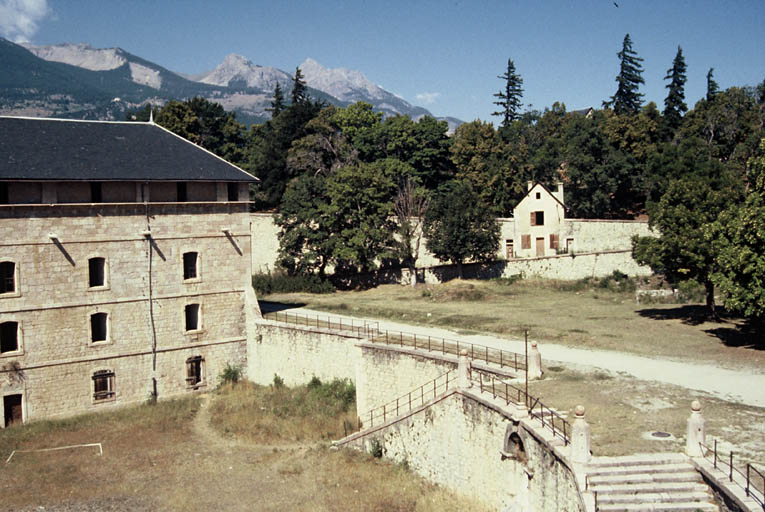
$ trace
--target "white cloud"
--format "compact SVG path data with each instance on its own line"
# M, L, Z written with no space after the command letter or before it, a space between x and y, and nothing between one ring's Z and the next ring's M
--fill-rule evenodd
M15 42L28 42L33 35L38 31L38 23L51 13L46 0L0 0L0 35Z
M427 105L433 104L439 98L441 94L437 92L427 92L421 93L416 95L416 100Z

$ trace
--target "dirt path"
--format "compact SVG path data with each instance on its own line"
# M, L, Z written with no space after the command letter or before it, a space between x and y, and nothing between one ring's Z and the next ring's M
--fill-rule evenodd
M754 406L765 407L765 368L744 368L733 370L718 367L713 365L687 361L653 358L613 351L579 349L540 341L539 346L545 364L560 362L584 371L599 369L611 372L626 374L642 380L655 381L678 385L686 388L710 393L722 399ZM427 326L412 325L370 318L369 321L379 323L379 328L428 336L450 338L520 353L524 351L523 340L487 335L463 335L447 329ZM289 311L311 315L328 313L304 308L296 308ZM353 318L332 313L332 317Z

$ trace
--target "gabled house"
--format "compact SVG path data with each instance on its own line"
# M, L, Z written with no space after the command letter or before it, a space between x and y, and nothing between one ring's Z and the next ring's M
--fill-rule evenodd
M561 246L561 234L564 230L565 209L563 187L562 183L558 183L557 188L554 192L539 183L529 182L527 194L516 206L513 211L514 225L514 233L512 241L512 247L506 247L506 252L508 259L550 256L555 255L565 249L565 245Z

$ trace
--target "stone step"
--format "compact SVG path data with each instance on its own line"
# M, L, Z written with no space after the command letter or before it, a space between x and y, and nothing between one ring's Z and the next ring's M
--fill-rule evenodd
M710 502L711 498L709 492L698 491L693 492L657 493L646 493L634 494L634 493L598 495L598 503L602 505L609 504L669 503L680 502Z
M641 503L630 504L598 505L598 510L602 512L637 512L641 511L660 512L712 512L710 511L719 512L719 507L711 502L677 502L673 503L655 503L651 504Z
M589 477L590 486L595 487L602 485L615 485L626 484L649 483L688 482L702 482L701 476L697 471L684 469L687 471L677 471L669 473L643 472L635 472L624 474L607 474L596 476Z
M707 485L696 482L651 482L649 483L621 484L612 484L596 486L591 486L590 489L604 495L611 494L620 494L659 493L694 492L707 491Z
M588 465L588 469L606 468L613 467L624 467L650 465L670 464L675 463L688 462L688 458L681 453L650 453L648 454L640 454L624 456L609 457L605 456L593 458Z
M694 471L693 466L685 461L680 463L672 463L645 465L621 466L606 467L592 468L588 467L587 473L590 478L603 475L626 475L638 473L653 473L651 474L664 473L681 472Z

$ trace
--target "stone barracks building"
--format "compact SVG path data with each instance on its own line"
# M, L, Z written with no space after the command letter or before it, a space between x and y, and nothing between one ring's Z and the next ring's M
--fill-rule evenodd
M0 385L2 425L141 402L153 396L165 397L211 386L227 364L245 366L247 333L260 313L250 282L251 251L248 185L256 180L232 164L154 124L0 117Z

